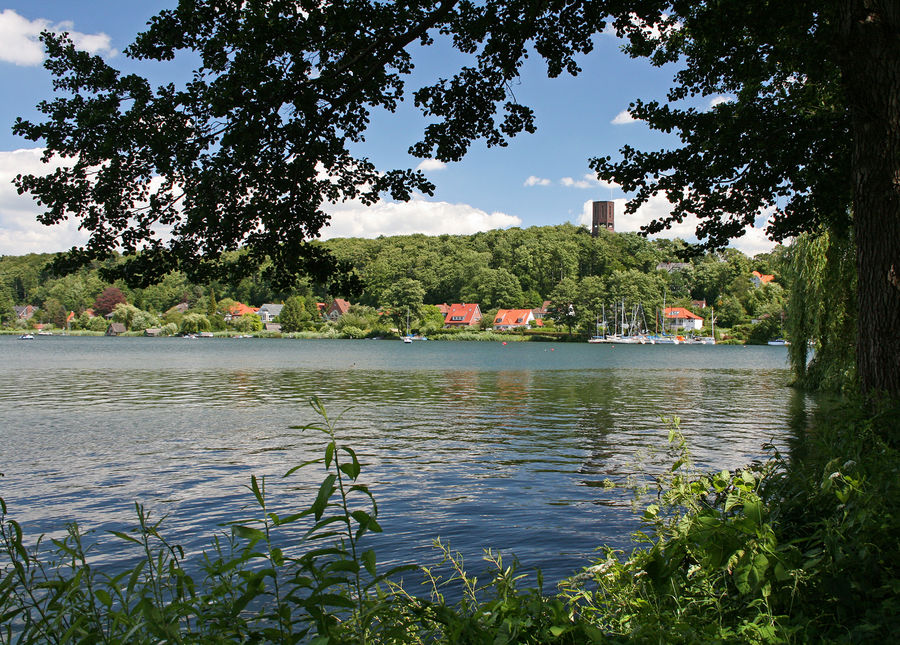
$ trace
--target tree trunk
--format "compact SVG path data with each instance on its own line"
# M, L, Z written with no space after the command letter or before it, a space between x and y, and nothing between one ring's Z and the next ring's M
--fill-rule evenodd
M857 365L861 388L865 395L886 394L896 400L900 398L900 3L896 0L842 0L841 24L843 52L841 59L841 72L850 110L852 137L853 214L857 245L859 323L857 342Z

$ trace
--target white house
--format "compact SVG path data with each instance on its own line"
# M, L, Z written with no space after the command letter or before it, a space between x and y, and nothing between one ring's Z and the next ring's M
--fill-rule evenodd
M263 304L259 309L257 313L263 323L268 323L273 321L282 311L284 304Z
M701 329L703 326L704 319L683 307L667 307L664 311L664 318L667 328L671 330L682 329L688 331Z

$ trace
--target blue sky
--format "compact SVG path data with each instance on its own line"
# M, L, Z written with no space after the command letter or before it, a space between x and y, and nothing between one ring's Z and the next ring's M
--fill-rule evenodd
M623 215L624 195L620 189L599 183L587 167L591 156L614 155L624 143L646 149L676 145L674 138L651 132L644 124L629 119L625 110L634 98L663 98L673 70L652 68L645 60L632 60L620 52L620 42L611 34L598 35L594 52L583 59L580 76L548 79L541 61L531 58L513 89L517 100L535 109L538 132L513 139L508 147L490 149L478 142L461 162L445 165L408 156L407 150L420 133L424 122L409 101L395 114L376 114L365 143L356 151L386 168L421 167L438 187L433 197L418 196L408 204L385 202L369 208L350 202L329 207L333 225L323 231L323 237L392 235L406 233L467 233L494 228L587 222L590 201L616 199L616 230L633 231L654 217L668 212L664 198L653 200L634 216ZM0 255L64 250L84 239L73 222L47 228L34 221L39 208L26 196L18 196L10 182L18 172L39 172L40 148L11 134L11 125L17 116L36 117L35 104L52 96L49 76L42 66L42 52L36 35L43 29L70 32L77 45L105 57L113 66L148 72L120 54L154 13L177 4L175 0L104 2L69 0L26 2L0 0L0 82L5 96L0 109ZM407 86L411 89L438 73L449 75L460 56L445 51L425 50L416 53L417 70ZM772 248L760 229L753 229L733 245L751 255ZM185 77L191 67L177 63L152 69L153 81ZM692 240L693 223L687 221L666 234Z

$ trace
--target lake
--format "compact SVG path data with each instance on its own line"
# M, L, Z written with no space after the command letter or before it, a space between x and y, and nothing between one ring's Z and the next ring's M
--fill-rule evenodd
M0 472L0 493L28 535L62 536L67 521L95 531L97 563L112 563L118 555L104 532L133 526L135 500L165 519L163 532L193 555L207 547L222 522L255 516L246 487L252 474L264 476L276 511L301 510L313 500L322 473L309 469L282 480L289 468L321 455L324 435L292 428L317 421L307 401L317 395L338 422L340 438L357 451L364 465L361 480L369 484L377 500L384 533L375 539L380 562L429 564L439 557L430 544L438 535L464 554L475 570L483 547L516 554L525 567L540 566L549 581L576 571L601 544L625 549L637 525L627 489L603 487L604 479L623 484L634 474L661 472L670 462L666 450L669 417L679 417L697 465L707 470L737 467L763 455L766 441L785 449L791 438L790 410L798 395L788 388L787 348L730 346L618 346L577 343L420 342L323 340L40 337L31 342L0 336L0 355L7 367L0 376Z

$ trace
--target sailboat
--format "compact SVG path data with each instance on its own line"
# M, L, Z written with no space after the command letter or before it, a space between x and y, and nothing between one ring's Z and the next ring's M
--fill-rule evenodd
M695 338L693 342L699 344L707 344L714 345L716 344L715 337L715 320L714 309L710 308L711 313L710 317L711 325L711 336Z
M595 335L591 337L587 342L593 344L606 342L606 336L605 334L606 330L605 305L603 305L602 312L603 324L602 322L603 334L600 333L601 325L599 316L596 325L596 331Z
M410 318L409 309L407 309L406 326L406 334L402 339L404 343L411 344L413 340L410 333L409 322Z

